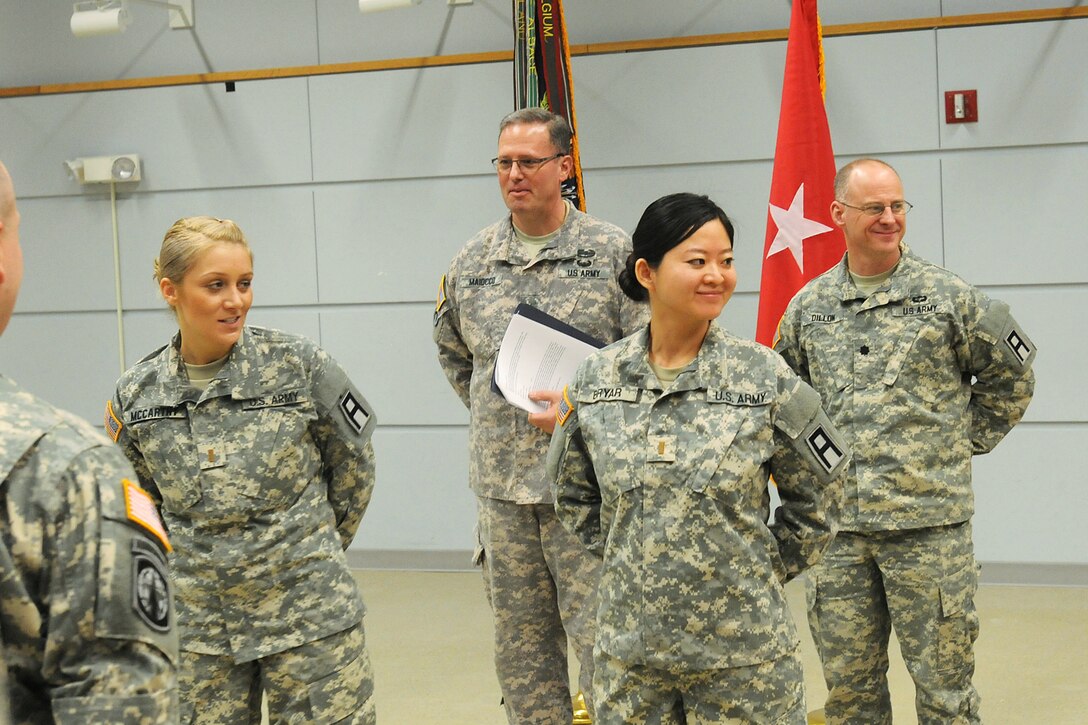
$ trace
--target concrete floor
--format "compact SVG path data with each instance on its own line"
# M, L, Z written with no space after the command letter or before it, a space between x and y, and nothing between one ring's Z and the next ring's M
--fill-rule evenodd
M376 697L380 724L505 725L492 663L491 618L478 573L361 571L356 573L369 611L365 623L376 680ZM983 585L975 601L981 617L975 683L981 694L984 722L997 724L1070 725L1088 722L1088 589ZM821 708L826 693L814 647L805 624L803 587L797 581L786 588L801 633L809 709ZM893 642L893 661L889 676L896 725L916 723L913 701L914 689Z

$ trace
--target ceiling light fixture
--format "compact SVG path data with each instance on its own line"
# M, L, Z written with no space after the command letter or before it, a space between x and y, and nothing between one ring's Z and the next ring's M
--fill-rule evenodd
M422 0L358 0L359 11L362 13L370 13L419 5ZM451 6L472 5L474 0L447 0L447 5Z
M134 2L169 8L169 26L175 29L190 28L194 27L193 0L177 0L177 2L168 2L157 0L84 0L74 4L70 24L71 32L77 37L86 37L123 32L132 23L132 17L128 7L130 2Z

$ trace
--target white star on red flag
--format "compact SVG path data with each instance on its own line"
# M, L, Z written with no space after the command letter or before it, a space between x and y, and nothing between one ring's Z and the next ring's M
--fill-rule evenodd
M777 233L769 247L766 256L768 258L777 253L788 249L793 256L800 271L804 272L803 253L803 243L805 239L831 231L831 227L805 217L804 212L804 183L802 182L799 186L788 209L784 209L773 204L769 204L769 210L777 229Z

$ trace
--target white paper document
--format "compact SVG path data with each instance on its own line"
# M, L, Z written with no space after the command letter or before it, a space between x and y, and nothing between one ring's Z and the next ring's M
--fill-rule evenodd
M546 410L547 404L530 400L527 393L538 390L560 390L571 380L579 364L592 352L603 344L573 327L527 304L520 304L515 311L502 340L495 364L492 388L501 393L508 402L524 410L534 413Z

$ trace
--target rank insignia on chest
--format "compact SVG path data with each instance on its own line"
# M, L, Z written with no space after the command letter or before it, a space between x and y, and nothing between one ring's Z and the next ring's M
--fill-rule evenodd
M650 436L650 454L648 458L648 462L674 462L676 459L676 436Z

